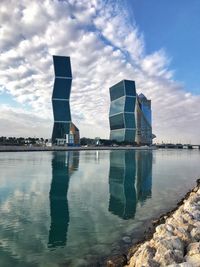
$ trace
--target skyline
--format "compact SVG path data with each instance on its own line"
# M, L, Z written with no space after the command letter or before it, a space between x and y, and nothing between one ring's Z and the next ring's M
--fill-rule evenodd
M200 143L200 112L198 108L200 101L199 76L194 82L194 75L198 73L197 64L192 64L195 68L188 73L187 62L183 64L178 60L181 55L184 60L184 53L177 55L179 32L171 32L169 27L167 37L176 37L177 41L176 50L169 40L162 48L162 42L158 42L159 32L162 28L167 29L167 21L161 21L161 26L156 28L155 37L148 38L156 21L155 15L153 22L147 16L141 17L149 10L142 0L143 6L134 0L132 5L119 1L103 1L93 0L89 2L85 0L79 1L45 1L41 4L37 1L18 1L2 1L0 11L0 36L1 40L0 47L1 58L0 67L0 109L1 113L0 124L0 136L37 136L50 138L53 124L53 113L51 105L51 99L54 77L52 55L70 56L73 73L73 79L71 93L71 101L72 119L80 130L81 137L94 137L109 138L109 87L123 79L134 80L137 85L138 93L143 92L152 102L152 114L153 132L157 135L156 142L163 141L190 143ZM191 51L191 55L185 54L188 63L195 62L199 57ZM192 32L180 32L180 36L191 36ZM161 3L155 9L161 10ZM174 24L177 23L172 14ZM176 28L181 29L178 23ZM155 0L149 1L155 4ZM199 29L197 23L195 29ZM188 87L191 81L191 88ZM178 1L174 1L176 6ZM163 14L159 14L158 19Z

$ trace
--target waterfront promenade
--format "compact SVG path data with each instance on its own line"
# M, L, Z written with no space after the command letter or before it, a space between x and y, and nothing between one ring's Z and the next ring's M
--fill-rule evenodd
M0 146L0 152L23 152L42 151L77 151L104 150L150 150L155 149L155 147L141 146L142 147L123 146L115 146L117 147L111 146L81 146L77 147L63 146L49 146L51 147L43 146Z

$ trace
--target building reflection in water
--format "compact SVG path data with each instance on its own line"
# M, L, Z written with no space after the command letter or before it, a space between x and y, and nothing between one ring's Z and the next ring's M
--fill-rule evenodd
M137 200L141 202L142 203L144 203L146 199L151 197L152 183L152 161L153 157L152 155L152 151L145 151L141 152L137 151L136 156L136 163L137 167L136 172L136 178L137 176L136 182Z
M66 152L54 152L52 162L52 179L50 191L49 195L50 203L50 208L51 224L49 232L49 237L48 246L52 248L59 246L66 246L68 226L70 218L69 217L67 194L69 185L69 181L70 177L74 171L78 169L79 161L79 152Z
M152 151L136 151L110 151L110 161L109 184L110 197L109 206L109 211L114 214L125 220L132 218L134 218L136 210L137 200L144 202L146 198L151 197L152 177Z
M132 154L128 151L110 151L110 161L109 184L110 196L109 207L109 211L114 214L124 219L129 219L134 217L136 208L136 202L135 179L136 168L135 163L135 150Z

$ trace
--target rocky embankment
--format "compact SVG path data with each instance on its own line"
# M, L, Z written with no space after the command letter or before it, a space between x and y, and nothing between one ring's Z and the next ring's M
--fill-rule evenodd
M178 207L167 215L158 220L160 224L156 226L153 234L149 240L139 244L130 249L129 254L126 258L127 263L122 265L128 267L159 267L163 266L174 267L200 267L200 180L198 180L197 185L191 192L187 194L185 198L179 203ZM120 266L119 262L115 265L113 261L108 261L108 266Z

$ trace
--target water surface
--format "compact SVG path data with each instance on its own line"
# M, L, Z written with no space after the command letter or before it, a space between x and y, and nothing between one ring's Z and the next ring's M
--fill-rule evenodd
M156 150L154 151L108 151L40 152L19 152L0 153L0 266L7 267L15 266L24 267L36 266L45 267L70 266L68 267L91 266L103 256L117 253L123 244L123 236L130 236L132 240L141 237L145 225L149 220L173 207L187 191L195 185L196 179L200 177L200 150Z

